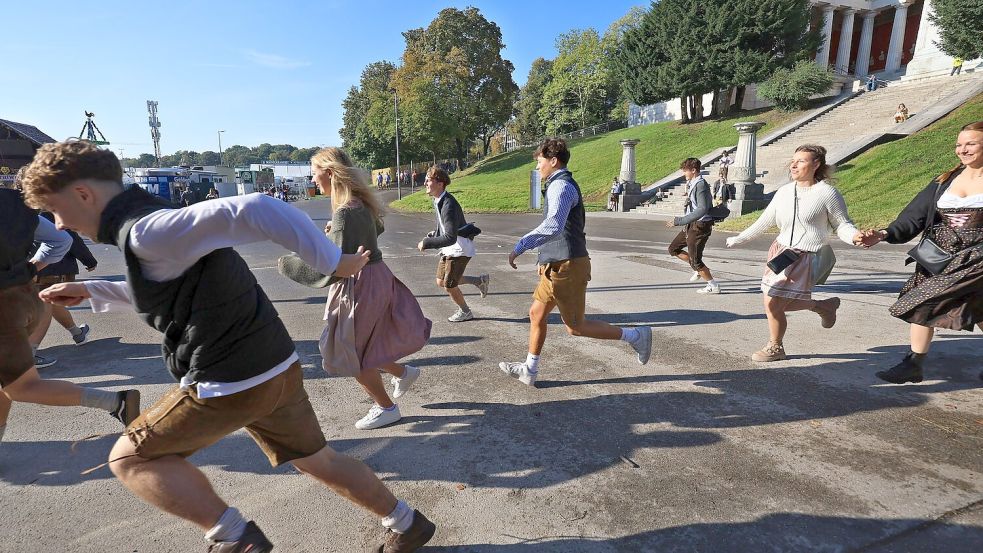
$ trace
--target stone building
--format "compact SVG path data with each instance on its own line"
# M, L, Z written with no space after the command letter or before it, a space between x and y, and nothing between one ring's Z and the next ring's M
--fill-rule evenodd
M835 95L845 87L849 89L858 86L857 82L872 74L886 80L898 79L905 81L948 75L953 58L941 52L935 42L939 40L938 30L929 18L932 0L830 0L812 2L811 28L819 28L826 39L814 55L816 64L832 67L837 82L829 95ZM629 126L681 119L679 99L647 106L630 106ZM758 98L752 85L748 89L742 108L752 109L769 105ZM703 104L709 114L711 94L707 96Z

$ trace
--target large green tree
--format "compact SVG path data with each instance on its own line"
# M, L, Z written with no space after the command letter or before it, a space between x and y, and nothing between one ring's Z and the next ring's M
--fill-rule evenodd
M393 165L395 160L395 135L391 88L395 65L387 61L379 61L368 65L363 70L358 87L352 87L343 103L343 126L339 133L343 142L343 146L356 164L372 168L379 168Z
M939 29L939 40L938 45L942 51L951 56L969 60L983 56L983 0L932 0L933 12L929 15L930 19Z
M539 111L542 105L542 99L546 88L552 78L552 61L541 57L533 61L525 84L520 90L515 109L515 117L511 125L511 130L523 144L530 143L546 134L546 126L544 121L540 116Z
M612 78L610 65L606 63L600 36L595 29L576 29L560 35L556 40L557 56L553 62L551 72L552 77L545 88L539 113L540 120L544 120L547 134L557 134L587 127L605 121L610 107L617 99L611 97L610 82Z
M504 45L499 25L486 19L477 8L470 7L463 10L446 8L424 29L414 29L404 33L406 44L402 66L397 70L394 80L401 97L400 117L407 116L409 136L420 143L427 141L432 143L447 138L453 145L453 155L462 163L470 144L474 140L482 140L483 152L487 153L492 136L505 125L511 116L518 88L512 79L513 64L501 56ZM417 133L433 132L451 133L442 138L423 136ZM438 121L432 125L423 124L430 119Z

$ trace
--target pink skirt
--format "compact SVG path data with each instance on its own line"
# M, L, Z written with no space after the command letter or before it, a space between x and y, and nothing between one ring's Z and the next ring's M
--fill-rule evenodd
M356 348L361 362L361 370L375 369L417 352L426 344L430 337L432 322L425 317L420 306L412 292L393 274L384 261L365 266L355 278L354 287L354 319ZM340 286L344 283L335 283L330 286ZM325 319L331 324L326 312Z
M800 251L800 257L782 272L778 274L774 273L766 266L761 285L762 292L768 296L802 300L812 300L811 292L814 285L812 281L812 263L813 253ZM775 240L770 247L767 259L772 259L787 248Z

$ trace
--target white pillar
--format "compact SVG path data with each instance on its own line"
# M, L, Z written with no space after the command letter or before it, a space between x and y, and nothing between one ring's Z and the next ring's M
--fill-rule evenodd
M855 16L856 10L849 8L843 12L843 19L841 25L840 39L838 47L836 62L836 68L837 72L848 75Z
M870 59L874 22L876 16L876 12L868 12L864 14L863 19L860 40L858 47L857 57L857 61L855 69L855 74L860 77L865 77L868 73L870 65Z
M641 141L638 139L627 139L619 141L623 147L623 153L619 180L623 183L634 183L636 178L635 146Z
M816 61L817 65L824 67L828 66L830 53L830 39L832 31L834 6L827 5L823 7L823 20L821 34L823 41L819 51L817 52Z
M900 4L895 9L895 14L887 56L885 71L888 73L898 72L900 70L903 51L903 46L907 15L908 4Z
M739 134L738 143L733 164L730 170L729 180L734 183L740 192L742 185L754 184L756 176L756 132L765 125L761 122L741 122L734 125Z
M929 17L933 10L932 0L924 0L916 41L914 54L905 71L907 77L912 78L924 75L947 74L951 69L952 58L940 50L937 45L939 41L939 29L932 22Z

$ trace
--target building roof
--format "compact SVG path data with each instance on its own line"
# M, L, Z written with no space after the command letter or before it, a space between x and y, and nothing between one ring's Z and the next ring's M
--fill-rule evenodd
M2 119L0 119L0 124L9 128L26 139L39 146L46 143L53 143L57 141L33 126Z

